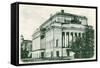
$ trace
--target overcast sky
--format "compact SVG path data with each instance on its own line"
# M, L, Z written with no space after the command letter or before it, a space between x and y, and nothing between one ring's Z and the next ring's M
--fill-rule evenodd
M95 28L96 19L95 21L96 14L95 13L96 10L95 9L83 8L78 8L74 7L76 8L68 7L56 7L52 6L54 7L50 6L44 6L30 5L20 5L19 10L19 36L22 34L23 35L25 39L31 39L32 37L32 35L35 29L37 28L49 18L52 13L52 15L55 14L57 12L59 12L63 9L66 13L70 13L78 15L86 16L88 19L88 24L93 26Z

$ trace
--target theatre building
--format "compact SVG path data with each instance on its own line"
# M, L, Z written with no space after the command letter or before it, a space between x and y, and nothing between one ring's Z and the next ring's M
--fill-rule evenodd
M72 59L74 58L74 54L76 54L72 51L71 50L70 46L72 46L72 43L77 39L75 38L84 36L85 29L88 24L87 22L87 18L84 16L77 15L68 13L63 10L60 11L51 16L49 16L51 17L42 24L41 25L40 27L35 30L32 36L32 58L37 58L52 59Z

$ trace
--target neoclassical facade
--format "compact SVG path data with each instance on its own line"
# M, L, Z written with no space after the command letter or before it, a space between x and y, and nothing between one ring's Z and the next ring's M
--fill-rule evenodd
M67 13L63 10L59 11L61 12L58 12L55 14L51 16L50 17L47 21L46 21L38 28L36 30L33 34L32 37L32 58L38 58L53 59L58 59L56 58L60 59L61 58L66 59L70 59L74 58L74 55L75 53L69 49L72 49L69 47L73 45L72 44L76 39L78 37L83 37L84 35L85 30L86 26L87 24L88 26L87 19L85 16L81 16L73 14Z

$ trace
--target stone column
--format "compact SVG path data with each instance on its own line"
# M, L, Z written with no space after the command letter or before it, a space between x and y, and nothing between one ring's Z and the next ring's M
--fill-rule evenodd
M82 32L81 34L81 39L82 37Z
M68 46L67 44L68 47L66 48L70 48L69 47L70 35L68 31L67 33L68 39L67 43L68 41ZM67 56L71 56L70 55L69 49L66 49Z
M71 32L72 39L71 42L71 46L73 42L73 32Z
M66 43L66 47L68 47L68 35L66 31L66 38L67 36Z
M65 44L65 32L63 32L63 48Z
M73 33L73 42L75 42L75 33Z
M69 32L67 32L68 38L68 48L69 46Z
M62 48L63 46L63 31L62 33Z
M72 33L73 32L69 32L69 48L71 46L73 38Z
M65 34L65 46L63 47L66 47L67 38L66 35L66 31Z
M70 48L71 37L71 33L69 31L69 46Z

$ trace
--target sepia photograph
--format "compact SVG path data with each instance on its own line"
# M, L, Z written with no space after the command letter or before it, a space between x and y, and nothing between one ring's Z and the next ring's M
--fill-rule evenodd
M47 5L29 4L19 4L19 11L18 9L19 15L19 44L18 42L19 51L18 49L19 64L40 63L53 63L59 62L57 63L64 62L65 62L82 61L96 60L97 58L96 54L97 56L96 49L97 49L96 42L96 8L92 7L70 6L51 5Z

